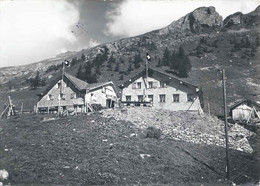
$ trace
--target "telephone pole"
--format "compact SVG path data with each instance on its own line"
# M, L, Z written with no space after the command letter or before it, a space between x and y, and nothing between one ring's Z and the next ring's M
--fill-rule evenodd
M64 62L62 62L62 70L61 74L60 89L60 96L57 98L59 99L58 102L58 116L60 116L61 108L60 109L61 105L61 102L63 90L63 86L62 86L64 78L64 71L65 69Z
M148 89L148 61L146 57L146 86Z
M225 134L226 150L226 177L229 181L230 176L230 172L229 155L229 149L228 132L228 128L227 117L227 113L226 96L226 92L225 75L225 69L223 69L222 71L222 75L223 91L223 97L224 109L224 113L225 129Z
M144 100L142 101L148 100L148 96L147 92L148 86L148 57L150 60L150 57L148 53L146 53L146 59L145 63L146 61L145 66L145 80L146 78L145 83L144 96Z

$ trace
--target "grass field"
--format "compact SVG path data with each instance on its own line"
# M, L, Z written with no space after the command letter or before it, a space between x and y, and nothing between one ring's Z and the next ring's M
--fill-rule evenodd
M230 182L224 180L225 174L225 149L220 147L212 146L206 146L174 140L167 138L160 139L146 138L146 131L138 128L130 122L122 121L117 121L113 118L105 118L100 114L96 114L56 119L51 119L53 116L41 115L27 115L14 117L7 120L0 120L0 170L5 169L9 172L10 176L6 183L28 185L26 184L41 185L51 184L60 185L93 185L108 184L112 185L117 184L121 185L138 184L150 184L154 185L169 184L198 185L228 185ZM259 178L258 164L253 154L247 154L242 152L231 150L231 180L238 183L251 182L256 182Z

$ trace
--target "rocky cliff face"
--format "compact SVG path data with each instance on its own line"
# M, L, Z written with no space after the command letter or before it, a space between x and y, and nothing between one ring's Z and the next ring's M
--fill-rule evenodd
M172 33L181 32L190 32L198 34L199 33L209 32L216 31L222 26L223 20L222 16L219 15L216 11L214 7L201 7L196 9L192 12L186 15L178 20L173 22L168 26L163 29L160 30L160 34Z
M260 6L258 6L254 11L247 14L244 14L240 12L237 12L229 16L224 20L223 24L224 28L229 29L237 29L246 28L255 27L260 25Z

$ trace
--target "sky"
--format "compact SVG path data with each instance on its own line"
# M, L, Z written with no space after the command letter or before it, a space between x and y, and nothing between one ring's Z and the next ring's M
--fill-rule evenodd
M157 29L162 28L197 8L203 6L214 6L219 14L224 18L231 14L239 11L245 13L251 12L260 4L260 0L80 0L76 1L62 0L0 0L0 67L24 65L54 57L59 54L68 51L77 51L122 38L138 35Z

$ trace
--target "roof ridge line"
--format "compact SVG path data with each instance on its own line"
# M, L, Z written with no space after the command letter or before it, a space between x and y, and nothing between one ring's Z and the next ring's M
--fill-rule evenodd
M78 79L80 79L76 77L67 73L66 74L64 72L64 75L66 75L66 77L76 86L78 90L81 90L79 86L75 83L74 83L70 77L68 77L67 75L72 76ZM82 80L81 79L81 81L82 81Z
M201 88L199 86L195 85L192 84L186 81L174 76L170 75L167 73L165 73L159 70L152 68L147 68L155 71L156 71L160 73L166 74L166 75L176 79L183 82L195 87L196 88Z

